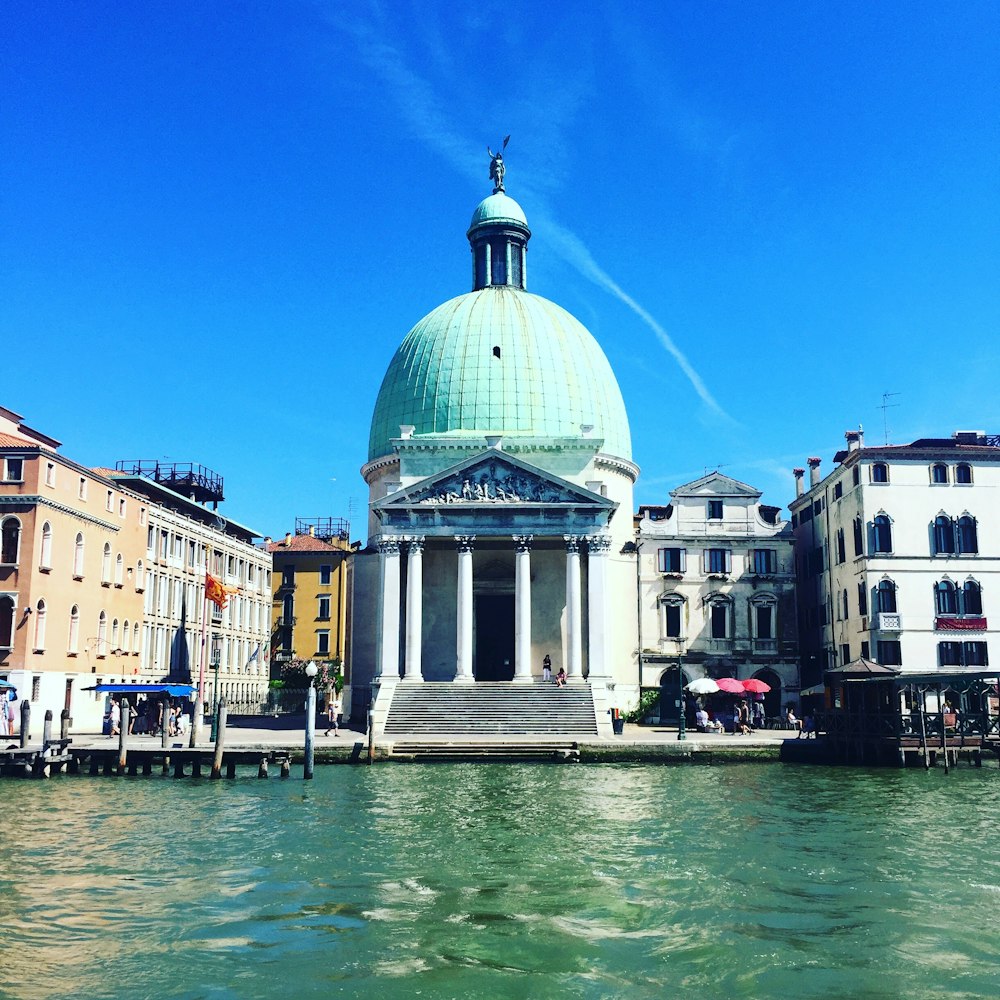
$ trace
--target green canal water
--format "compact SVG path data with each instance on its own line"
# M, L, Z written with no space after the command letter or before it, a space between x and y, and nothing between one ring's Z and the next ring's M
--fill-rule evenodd
M4 937L0 996L16 998L535 997L986 998L1000 993L1000 771L964 769L952 774L777 766L396 766L319 768L314 781L241 778L233 782L75 777L1 783L5 818L0 839L0 919Z

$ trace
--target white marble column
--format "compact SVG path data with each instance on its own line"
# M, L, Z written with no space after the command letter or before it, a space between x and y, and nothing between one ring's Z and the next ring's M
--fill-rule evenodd
M404 675L404 681L423 681L421 660L422 648L422 555L425 536L411 536L407 539L408 543L406 595L406 621Z
M581 577L579 547L580 537L567 535L563 537L567 548L566 572L566 615L567 637L567 679L578 681L582 680L582 631L581 598Z
M530 682L532 678L531 649L531 595L530 552L533 536L529 535L513 535L516 548L515 555L515 661L514 682Z
M474 680L472 668L473 647L473 551L475 536L454 536L458 551L457 600L457 661L455 682L470 682Z
M608 559L611 543L610 535L587 536L588 556L588 579L589 669L591 678L607 677L611 671L608 656Z
M379 607L380 620L378 661L380 682L391 683L399 679L400 574L399 558L400 546L398 537L381 536L377 542L380 555L381 593Z

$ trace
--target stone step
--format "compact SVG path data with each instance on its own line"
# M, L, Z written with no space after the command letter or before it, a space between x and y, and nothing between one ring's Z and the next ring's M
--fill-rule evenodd
M554 733L591 736L597 733L593 696L589 685L574 685L562 688L549 684L529 684L497 683L466 685L450 683L429 682L421 684L400 684L393 687L384 730L386 736L417 734L517 736L530 734L549 735Z

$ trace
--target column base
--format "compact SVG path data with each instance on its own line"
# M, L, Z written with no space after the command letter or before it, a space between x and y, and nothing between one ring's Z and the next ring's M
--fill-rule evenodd
M513 678L513 683L528 684L535 682L535 676L528 674L530 675L515 675Z
M402 679L401 678L401 683L423 683L424 679L423 676L418 674L419 675L404 675Z
M454 678L453 683L460 684L471 684L475 683L475 677L471 675L456 675Z

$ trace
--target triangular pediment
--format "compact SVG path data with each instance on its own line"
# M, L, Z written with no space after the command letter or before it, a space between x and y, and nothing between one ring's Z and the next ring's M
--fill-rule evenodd
M497 450L489 450L448 469L388 495L374 505L376 509L387 510L421 507L477 507L559 505L612 510L618 505L607 498L536 467L513 456Z
M694 497L736 497L748 499L758 499L762 495L760 490L716 471L683 485L670 492L671 498Z

